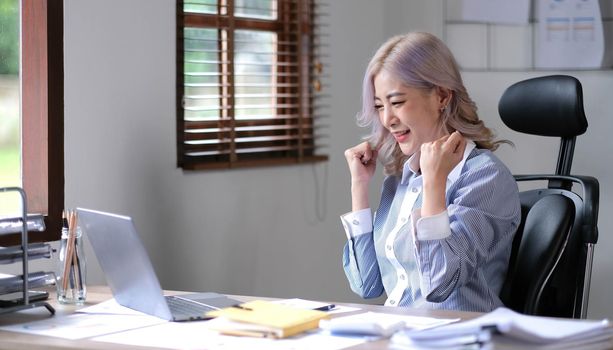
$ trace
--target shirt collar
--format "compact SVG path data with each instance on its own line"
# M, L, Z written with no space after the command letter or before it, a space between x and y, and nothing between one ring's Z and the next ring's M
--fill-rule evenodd
M472 151L476 146L473 140L467 139L465 148L462 160L451 171L448 176L448 183L453 183L459 178L462 169L468 157ZM415 152L404 164L403 167L403 171L401 181L402 185L408 183L409 177L413 174L419 174L419 152Z

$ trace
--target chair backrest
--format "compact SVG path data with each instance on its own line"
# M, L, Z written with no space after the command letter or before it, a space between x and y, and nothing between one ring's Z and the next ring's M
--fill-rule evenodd
M521 227L514 240L513 255L510 268L507 274L506 284L501 296L507 306L517 311L528 314L538 314L545 285L552 271L559 260L565 244L569 235L574 217L574 206L571 200L563 195L557 194L551 194L540 198L534 203L522 202L522 218Z
M594 177L570 175L576 137L586 131L587 125L583 107L582 87L579 81L571 76L554 75L525 80L510 86L504 93L499 103L499 113L504 123L515 131L542 136L561 137L561 142L555 174L515 175L517 182L547 182L547 187L521 191L522 220L515 237L507 276L500 297L508 307L525 314L581 318L586 318L593 254L593 247L598 238L597 221L599 197L599 183Z

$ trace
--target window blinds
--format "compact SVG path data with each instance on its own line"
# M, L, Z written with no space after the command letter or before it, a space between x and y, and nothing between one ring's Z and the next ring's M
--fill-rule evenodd
M178 164L185 169L222 168L320 161L328 158L318 153L323 149L324 127L321 120L325 117L323 86L323 60L321 38L322 27L318 25L320 7L312 0L178 0L177 140Z

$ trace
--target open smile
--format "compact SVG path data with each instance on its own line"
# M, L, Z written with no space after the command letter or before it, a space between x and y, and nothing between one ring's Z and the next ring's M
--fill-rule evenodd
M410 132L410 130L403 130L405 131L400 131L392 132L393 137L395 138L397 142L403 142L407 139Z

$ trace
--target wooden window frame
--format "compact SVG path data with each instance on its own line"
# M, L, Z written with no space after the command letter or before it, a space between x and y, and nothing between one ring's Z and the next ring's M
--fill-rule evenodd
M309 40L309 47L313 46L313 16L314 0L277 0L278 19L272 20L263 20L226 15L184 13L183 0L177 0L177 60L176 113L177 165L185 170L236 168L305 163L326 161L328 156L316 154L317 148L316 139L319 135L316 131L314 111L315 86L310 83L312 73L315 68L312 49L301 53L301 40ZM184 105L184 41L183 31L184 27L199 28L224 29L231 33L239 29L260 30L277 33L278 41L286 43L276 45L294 45L297 58L289 64L274 66L277 70L296 76L298 81L295 94L298 108L288 109L287 89L276 87L275 115L292 114L295 120L279 121L271 117L268 121L280 129L291 128L295 131L279 131L279 136L292 138L287 143L293 149L286 151L271 151L238 155L236 142L239 138L237 130L261 125L256 123L234 119L234 73L232 68L223 72L227 75L229 87L220 94L220 105L225 115L216 122L189 122L185 120ZM199 158L188 156L186 131L190 128L230 129L225 135L214 138L220 145L222 139L229 140L223 155ZM234 13L234 0L220 0L219 3L225 3L229 14ZM227 43L228 61L233 62L233 43L231 39ZM283 85L283 77L276 76L275 84ZM282 61L281 54L277 53L275 62ZM291 39L295 42L287 44Z
M63 0L21 0L21 78L22 152L22 171L23 187L26 193L28 212L44 214L46 228L44 232L31 232L28 238L29 242L40 242L58 240L61 234L62 219L61 215L64 204L64 115L63 4ZM0 236L0 245L4 246L20 244L22 238L19 234Z

